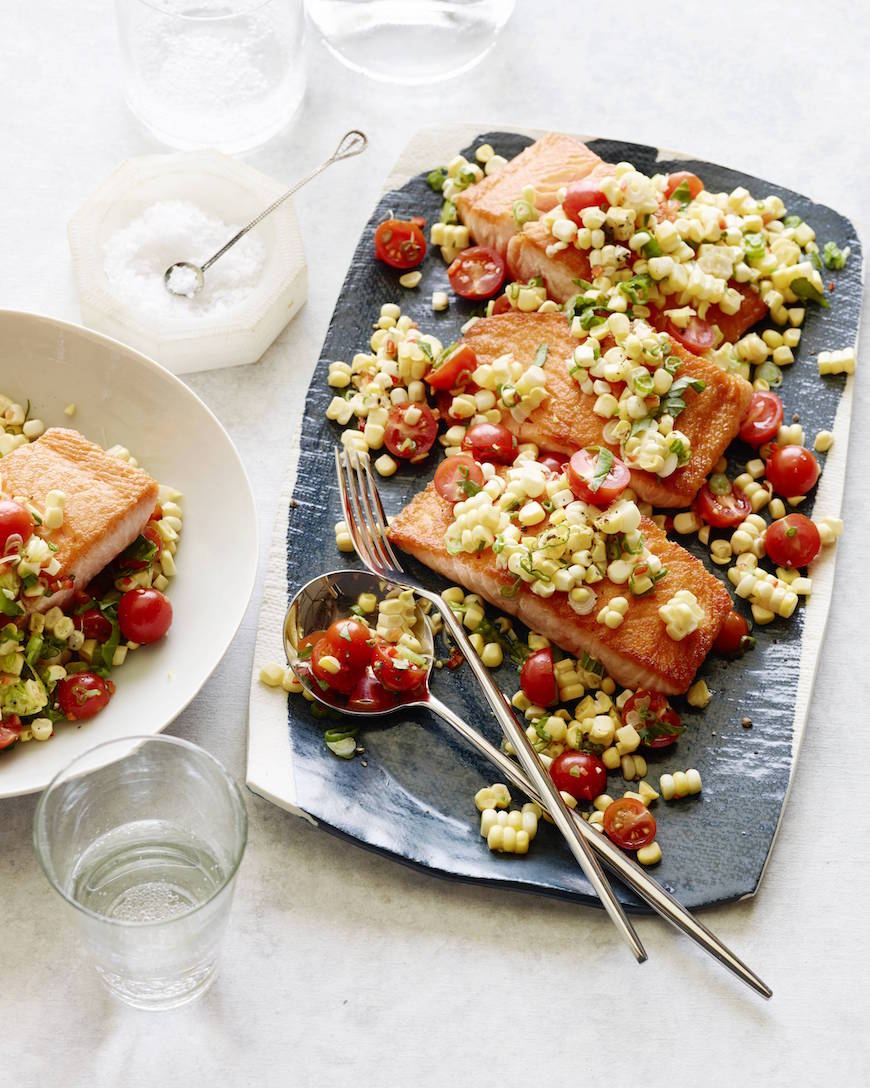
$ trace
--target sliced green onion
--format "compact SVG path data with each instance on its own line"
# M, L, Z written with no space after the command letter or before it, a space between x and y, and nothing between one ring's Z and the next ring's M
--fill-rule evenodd
M749 261L758 260L764 257L766 250L765 240L762 234L758 233L749 233L744 236L743 242L745 254Z
M847 245L842 251L835 242L831 241L824 244L822 255L822 259L826 267L830 269L839 270L844 267L851 250Z
M446 199L442 206L441 214L440 218L442 223L452 225L458 223L458 217L456 208L452 201Z
M708 479L708 486L711 492L717 495L724 495L729 494L732 490L732 484L728 477L723 473L715 473Z
M759 378L767 382L770 388L777 388L782 384L783 376L782 371L779 366L768 360L758 366L756 370L756 378Z
M631 374L631 384L636 394L643 397L649 396L654 390L654 379L652 374L644 367L637 367Z
M798 226L802 223L801 217L797 215L789 215L784 218L783 223L786 228L794 228Z
M825 308L830 308L829 302L819 290L805 277L800 277L791 281L789 285L790 288L798 298L811 300L817 302Z
M515 223L521 228L525 223L536 220L536 212L530 202L524 199L517 199L512 206L512 212Z
M352 759L356 751L356 741L352 737L346 736L338 740L326 742L327 746L331 752L340 758L345 759Z
M426 182L435 192L441 192L445 180L447 176L445 172L440 168L434 168L427 176Z
M662 256L662 251L659 244L655 238L651 238L643 247L644 256L649 259Z

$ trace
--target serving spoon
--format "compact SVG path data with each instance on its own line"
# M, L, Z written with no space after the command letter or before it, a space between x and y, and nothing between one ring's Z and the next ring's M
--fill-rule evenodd
M332 155L299 181L239 231L216 252L200 266L188 261L176 261L164 272L164 285L170 293L178 296L191 297L203 289L205 271L211 266L256 225L309 182L332 164L361 154L367 147L367 136L359 130L351 130L343 136Z
M428 689L434 658L434 642L428 620L417 599L417 620L414 631L429 661L426 680L419 688L397 699L394 707L367 710L349 709L342 695L324 692L314 681L300 656L299 645L306 633L326 629L337 619L346 618L362 593L372 594L379 600L400 587L392 581L362 571L339 571L317 577L301 588L294 597L285 616L283 635L286 656L299 681L314 701L326 708L356 718L380 718L385 714L414 707L424 707L436 715L498 769L505 778L546 811L541 798L521 768L501 750L472 728ZM693 939L712 956L763 997L770 998L773 993L765 983L653 878L600 831L587 823L578 812L571 810L570 815L580 832L604 864L615 873L659 914Z

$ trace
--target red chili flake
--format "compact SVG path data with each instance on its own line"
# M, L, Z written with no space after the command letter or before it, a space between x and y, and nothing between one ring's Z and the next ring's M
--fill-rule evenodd
M462 654L458 649L454 649L449 659L445 662L445 666L450 669L454 669L460 666L464 659Z
M833 292L835 288L835 284L834 281L830 281L828 286L829 292Z

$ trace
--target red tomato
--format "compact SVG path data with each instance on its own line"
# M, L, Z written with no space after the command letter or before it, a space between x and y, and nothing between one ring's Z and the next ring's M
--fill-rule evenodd
M505 275L505 262L497 251L487 246L474 246L462 251L447 269L447 274L452 288L457 295L469 300L481 300L490 298L501 288Z
M550 648L546 647L530 655L525 661L522 667L520 681L522 691L533 704L542 707L546 707L558 701L558 692L554 671L552 654Z
M149 543L157 547L157 556L164 547L162 538L154 523L150 520L143 529L141 535L147 539ZM118 561L118 568L124 571L130 571L147 569L154 562L154 558L149 562L142 560L126 557L122 555Z
M778 395L768 391L755 391L752 396L747 413L741 425L740 434L741 439L756 448L775 437L783 420L783 405Z
M82 631L86 639L94 639L98 642L104 642L112 635L112 622L97 608L91 608L83 613L72 617L76 629Z
M311 633L300 640L297 646L297 653L302 654L308 647L312 647L326 635L326 630L318 630ZM309 654L305 656L311 656Z
M601 759L593 753L566 749L554 760L550 767L550 773L557 788L580 800L592 800L606 791L607 781L607 771Z
M624 849L635 851L652 842L656 834L656 820L639 799L624 797L614 801L605 809L603 823L606 834L619 846Z
M332 653L339 661L342 667L349 669L353 672L362 672L371 662L373 633L365 624L354 618L344 618L335 621L327 631L324 637L332 648Z
M383 686L377 679L367 673L359 678L348 699L347 709L360 712L380 712L396 707L396 699Z
M716 335L713 324L694 315L685 329L678 327L669 318L666 323L665 330L669 335L680 343L689 351L697 355L703 355L707 350L715 345Z
M506 295L502 295L494 302L491 313L492 316L508 312L512 309L510 301Z
M536 460L552 473L557 476L562 473L568 461L567 455L554 453L541 453Z
M706 481L698 493L695 503L699 515L708 524L717 528L724 528L736 526L752 512L752 504L741 489L734 487L727 494L715 494Z
M817 459L811 451L801 446L789 445L782 447L775 447L766 463L765 476L777 494L788 497L807 494L816 483L820 474L820 470Z
M595 485L594 482L602 447L591 446L573 453L569 463L568 474L571 490L578 499L605 508L626 489L630 480L630 473L626 465L614 455L612 464L606 476Z
M439 465L434 478L434 485L440 496L449 502L454 503L464 500L474 493L474 486L464 487L463 485L474 485L479 488L484 484L484 477L480 466L469 455L460 455L444 459Z
M667 184L665 190L665 195L668 199L672 198L675 191L685 182L687 185L691 199L694 200L700 192L704 190L704 184L695 174L687 171L680 171L668 175Z
M601 190L597 181L590 178L584 178L572 182L568 185L565 199L561 204L567 216L578 226L582 226L582 212L591 207L609 207L609 201Z
M426 253L426 242L420 226L413 222L394 219L388 219L379 225L375 231L374 240L376 258L395 268L404 269L412 268L421 263Z
M675 741L683 730L679 716L661 693L640 689L628 699L622 709L623 722L627 725L632 725L640 735L643 742L648 748L660 748L667 747Z
M11 715L0 722L0 750L12 747L19 740L22 729L22 724L18 715Z
M62 679L58 684L55 692L60 709L68 720L85 720L93 717L108 704L111 696L111 689L103 678L92 672L82 672Z
M125 639L142 644L154 643L166 634L172 622L172 607L167 597L161 592L152 588L137 588L127 592L121 597L118 607L118 617L121 633Z
M764 545L768 558L778 566L789 568L806 566L815 558L821 547L820 533L814 523L804 515L799 513L793 513L772 523L765 532Z
M393 455L412 462L420 461L426 457L436 438L438 426L432 410L424 404L393 406L390 411L385 429L384 443ZM406 414L415 408L421 414L415 423L407 423Z
M32 536L34 528L33 516L23 505L3 498L0 502L0 554L5 554L10 537L20 537L21 543L25 543Z
M425 379L433 389L442 390L448 390L469 384L471 380L471 372L477 368L477 361L474 351L466 345L459 345L442 361L425 375Z
M329 657L334 659L335 655L332 643L326 635L314 644L310 659L310 667L315 679L332 690L346 694L352 693L365 667L356 669L340 665L338 673L333 673L323 665L323 659Z
M714 650L721 655L732 657L740 656L746 650L751 648L755 641L750 634L750 629L747 620L739 613L733 610L727 616L713 645Z
M426 680L427 670L423 667L415 664L400 654L398 649L395 645L379 641L374 646L373 670L378 680L388 691L405 692L418 688Z
M517 439L507 428L499 424L489 423L479 423L472 426L467 430L462 443L463 450L471 453L475 460L508 464L512 464L516 456L517 446Z

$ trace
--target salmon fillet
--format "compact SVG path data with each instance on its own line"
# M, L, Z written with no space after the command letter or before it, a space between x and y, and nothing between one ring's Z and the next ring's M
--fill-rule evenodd
M708 653L732 605L730 595L723 585L681 546L669 540L651 520L644 518L640 526L647 548L661 559L668 573L647 596L632 598L624 622L615 631L596 621L597 611L614 596L626 595L626 589L605 579L594 586L598 599L595 610L582 617L571 608L566 594L557 593L545 601L523 584L514 598L503 597L500 589L511 587L516 579L507 571L498 569L493 551L451 556L444 545L445 534L452 521L452 509L429 483L393 520L387 533L394 544L436 572L474 592L498 608L513 615L569 653L579 657L584 651L602 663L613 680L625 687L653 689L669 695L684 693ZM670 639L657 609L682 588L692 591L706 614L698 629L679 642Z
M510 237L519 229L513 217L513 203L521 198L524 187L533 186L536 192L536 208L542 212L550 211L558 202L557 191L572 180L597 172L609 173L613 168L578 140L562 134L549 133L512 159L505 168L458 194L454 200L460 219L469 229L477 244L490 246L505 255Z
M603 442L605 420L593 412L596 396L584 394L566 366L578 341L571 335L569 323L563 314L541 314L513 311L476 321L461 341L473 349L480 364L488 363L510 351L525 367L532 365L539 347L546 342L548 351L544 368L549 396L521 425L504 411L503 422L522 442L534 442L541 449L570 455L586 445L605 445L618 455L619 447ZM631 486L641 499L659 507L684 507L691 503L701 485L738 431L752 395L750 382L690 353L674 342L674 352L684 361L677 374L703 379L707 386L701 394L686 393L686 409L678 416L676 427L690 438L692 453L689 463L665 478L631 468Z
M46 495L51 490L61 490L66 496L63 526L44 535L58 548L54 555L60 565L58 580L73 579L73 585L59 590L52 595L34 599L33 607L40 612L67 601L76 586L84 588L98 572L134 541L146 524L157 503L158 484L144 472L107 453L74 430L52 427L35 442L19 447L2 458L0 476L4 493L25 499L39 509L44 509Z

